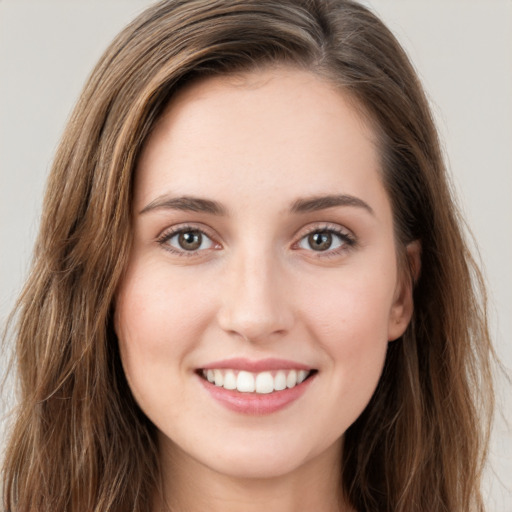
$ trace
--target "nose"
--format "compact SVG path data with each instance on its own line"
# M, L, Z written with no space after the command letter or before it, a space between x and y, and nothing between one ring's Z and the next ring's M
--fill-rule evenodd
M227 277L223 291L223 301L218 313L218 320L220 327L231 335L235 335L252 342L262 343L273 340L286 334L292 327L294 319L288 280L279 263L278 259L269 254L261 255L254 254L248 255L241 254L230 263Z

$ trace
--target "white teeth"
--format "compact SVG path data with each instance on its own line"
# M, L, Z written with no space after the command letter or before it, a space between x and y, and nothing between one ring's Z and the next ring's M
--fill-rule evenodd
M277 391L286 389L286 381L287 381L285 372L283 371L278 371L276 374L274 381L274 389Z
M237 378L232 370L228 370L225 374L224 377L224 381L223 386L225 389L232 390L236 389Z
M308 374L308 372L304 370L299 370L298 374L297 375L297 383L301 383L304 381Z
M249 393L268 394L277 391L281 391L287 388L292 388L301 383L310 375L311 371L301 370L279 370L274 372L266 371L258 373L254 373L229 369L209 369L202 371L203 376L210 382L217 386L229 390L236 390L240 392Z
M251 373L244 371L239 371L237 378L237 385L236 387L239 392L255 392L255 381L254 377Z
M224 381L224 377L222 372L220 372L222 371L217 369L215 370L214 371L214 381L216 386L223 386Z
M257 374L255 389L257 393L265 394L270 393L274 390L274 380L270 372L264 372Z
M291 370L288 374L286 384L287 382L287 387L290 388L294 387L297 383L297 373L295 370Z

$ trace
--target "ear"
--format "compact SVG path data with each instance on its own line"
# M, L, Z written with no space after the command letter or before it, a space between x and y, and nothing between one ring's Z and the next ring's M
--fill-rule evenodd
M405 331L410 322L414 310L413 295L414 284L419 278L421 266L421 245L417 239L406 246L406 259L402 264L399 270L399 276L397 283L394 300L390 313L388 331L388 340L393 341L400 337Z

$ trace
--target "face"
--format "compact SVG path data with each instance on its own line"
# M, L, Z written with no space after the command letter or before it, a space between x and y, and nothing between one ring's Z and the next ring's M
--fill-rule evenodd
M133 212L134 241L129 263L117 294L115 324L124 371L137 403L158 429L163 452L230 476L277 476L299 471L323 457L338 458L344 433L368 404L381 374L388 342L402 335L412 312L410 286L400 284L390 202L382 183L374 135L345 94L306 71L278 68L234 77L209 78L182 91L173 100L145 145L136 173Z

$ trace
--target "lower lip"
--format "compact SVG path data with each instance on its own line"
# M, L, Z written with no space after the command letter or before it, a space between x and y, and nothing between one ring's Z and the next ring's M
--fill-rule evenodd
M235 412L250 415L265 415L273 413L286 408L301 397L309 387L316 375L315 373L301 383L292 388L287 389L266 394L248 393L244 393L233 390L227 390L222 387L216 386L203 378L198 376L199 379L204 387L214 399L227 408Z

